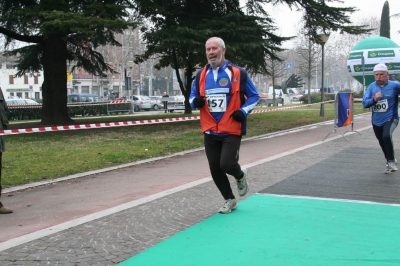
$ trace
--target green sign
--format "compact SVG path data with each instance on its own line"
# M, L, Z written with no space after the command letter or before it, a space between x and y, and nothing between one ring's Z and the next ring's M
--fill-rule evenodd
M400 63L387 63L388 71L396 70L400 70Z
M391 57L395 57L395 53L394 50L371 50L373 51L368 51L368 58L378 58Z
M376 64L365 64L364 67L364 72L370 72L372 71L373 73L373 69ZM363 72L363 68L362 65L354 65L353 68L354 68L354 72Z
M361 59L363 55L363 54L362 50L361 52L357 52L351 53L350 54L348 59L350 60L357 59Z

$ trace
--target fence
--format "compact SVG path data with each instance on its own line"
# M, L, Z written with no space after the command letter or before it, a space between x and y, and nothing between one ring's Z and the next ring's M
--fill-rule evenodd
M106 107L107 105L107 114L109 115L112 113L118 113L123 112L134 113L134 101L126 100L112 100L108 102L107 101ZM130 103L128 104L123 104L125 103Z

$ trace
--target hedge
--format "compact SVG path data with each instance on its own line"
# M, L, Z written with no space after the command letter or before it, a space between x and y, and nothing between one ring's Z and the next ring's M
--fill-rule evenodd
M67 105L69 117L84 116L89 116L108 115L112 113L117 113L132 112L131 102L125 103L120 103L110 104L105 102L103 103L81 103L83 104L76 103ZM42 119L42 104L38 105L12 105L8 106L7 116L9 120L25 120Z

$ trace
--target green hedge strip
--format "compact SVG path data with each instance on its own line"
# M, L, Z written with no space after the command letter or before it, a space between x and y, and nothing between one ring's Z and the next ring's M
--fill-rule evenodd
M83 116L90 116L107 115L111 113L118 113L131 112L131 103L119 103L113 104L101 103L97 103L89 104L91 103L87 103L80 105L78 104L68 105L68 113L70 117ZM7 114L9 120L27 120L42 119L42 106L30 105L20 106L9 106Z

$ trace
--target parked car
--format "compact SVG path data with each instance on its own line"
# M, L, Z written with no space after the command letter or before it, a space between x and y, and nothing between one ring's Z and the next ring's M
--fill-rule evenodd
M291 101L296 101L294 102L300 101L300 99L303 95L301 93L299 89L295 88L287 88L286 91Z
M310 89L310 94L322 93L320 91L320 89ZM306 89L304 94L307 95L308 95L308 89Z
M176 110L185 110L185 97L181 95L179 96L171 96L169 97L168 106L168 112L173 112Z
M73 103L90 102L101 102L101 100L98 95L94 94L84 93L77 93L75 94L71 94L67 95L67 102L69 103Z
M31 99L14 98L12 99L6 99L7 106L8 105L39 105L39 103Z
M145 110L148 111L152 108L149 96L139 95L132 95L131 98L134 102L134 111L137 112L141 110Z
M257 105L262 106L264 105L269 106L273 106L273 93L271 89L270 93L261 92L260 95ZM277 104L281 104L283 107L284 103L283 92L279 89L275 89L275 99Z
M152 107L152 109L156 110L163 109L164 107L164 106L161 99L163 97L159 96L149 96L151 105Z

